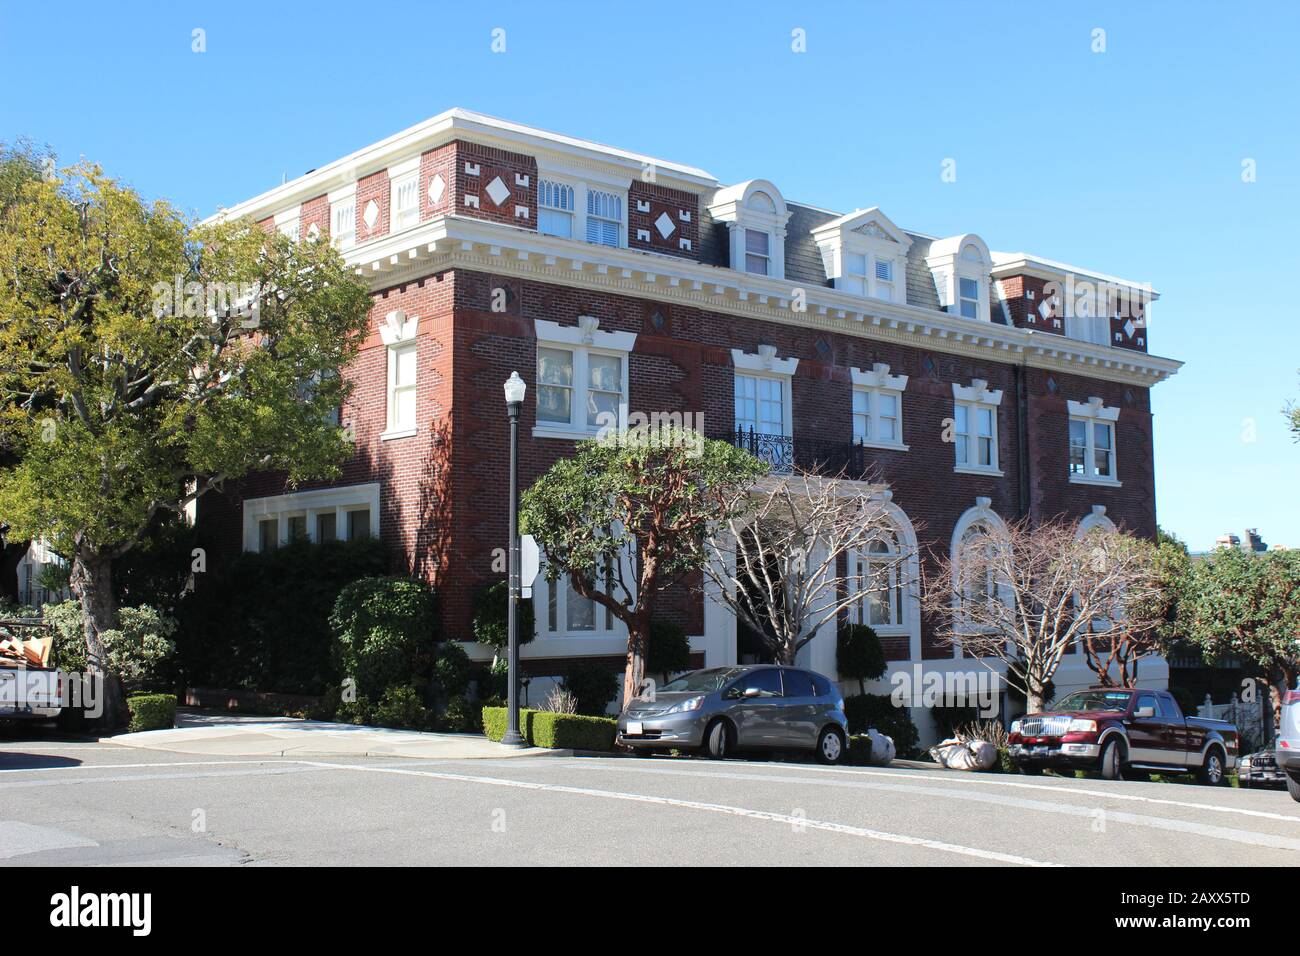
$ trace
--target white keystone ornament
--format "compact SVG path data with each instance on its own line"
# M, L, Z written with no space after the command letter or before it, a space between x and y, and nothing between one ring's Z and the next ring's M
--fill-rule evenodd
M489 197L495 205L500 206L510 195L509 188L498 175L487 187L486 191Z

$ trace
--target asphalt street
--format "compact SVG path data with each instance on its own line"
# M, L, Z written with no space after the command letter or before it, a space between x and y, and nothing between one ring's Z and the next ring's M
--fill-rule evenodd
M213 758L144 751L109 744L0 741L0 865L352 865L521 865L760 864L793 865L1299 865L1300 806L1282 792L1167 784L969 774L896 768L827 768L812 764L729 760L548 757L508 760Z

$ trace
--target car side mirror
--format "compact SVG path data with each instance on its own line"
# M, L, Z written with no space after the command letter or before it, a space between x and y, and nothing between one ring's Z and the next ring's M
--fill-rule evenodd
M1144 706L1136 709L1134 714L1135 718L1142 719L1147 719L1155 716L1155 708L1151 706Z
M762 692L760 688L756 687L748 687L743 692L743 696L750 699L760 697Z

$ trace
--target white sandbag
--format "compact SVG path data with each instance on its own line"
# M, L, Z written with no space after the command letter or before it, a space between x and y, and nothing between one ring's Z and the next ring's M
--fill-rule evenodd
M879 733L874 727L867 732L871 743L871 753L869 763L875 766L885 766L891 763L896 755L896 747L892 737Z
M954 738L943 741L929 750L930 755L940 766L949 767L958 754L965 751L965 746L961 741Z
M992 768L998 762L998 752L996 746L986 741L972 741L967 744L975 762L975 769L984 770Z
M984 741L966 741L959 738L954 738L942 742L931 749L930 753L937 763L948 769L966 771L985 770L991 768L996 762L998 758L996 747Z

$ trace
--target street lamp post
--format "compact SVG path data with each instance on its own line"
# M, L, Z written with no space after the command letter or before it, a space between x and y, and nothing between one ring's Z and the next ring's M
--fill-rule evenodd
M520 552L518 528L518 492L517 488L518 428L519 411L525 396L526 384L514 370L503 386L510 424L509 481L509 587L507 624L508 622L508 715L507 728L501 742L503 746L524 747L526 743L519 729L518 684L518 627L517 604L520 597Z

